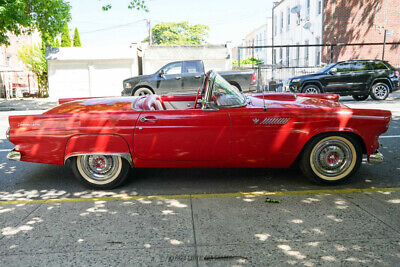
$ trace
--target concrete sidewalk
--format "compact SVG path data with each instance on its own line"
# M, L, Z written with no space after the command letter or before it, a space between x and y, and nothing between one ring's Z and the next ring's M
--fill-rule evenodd
M400 191L384 191L378 192L341 194L335 193L322 194L306 192L298 195L284 194L272 197L281 203L268 203L265 196L223 197L204 197L198 196L154 199L143 197L126 200L113 200L100 197L96 200L80 198L68 201L58 201L56 196L46 196L57 199L52 203L1 204L0 209L0 263L5 266L38 265L102 265L181 266L272 265L303 265L307 266L322 265L397 265L400 261Z
M58 105L58 101L52 101L48 99L42 98L26 98L22 99L17 99L3 100L5 99L0 100L0 111L12 111L33 110L46 110Z

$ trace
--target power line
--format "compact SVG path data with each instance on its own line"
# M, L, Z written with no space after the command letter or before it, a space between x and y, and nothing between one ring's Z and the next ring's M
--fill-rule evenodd
M96 30L83 32L80 34L86 34L98 32L103 31L112 30L118 28L120 28L128 26L135 24L139 22L145 21L147 19L140 19L142 20L138 20L130 23L117 25L112 26L105 28L101 28Z

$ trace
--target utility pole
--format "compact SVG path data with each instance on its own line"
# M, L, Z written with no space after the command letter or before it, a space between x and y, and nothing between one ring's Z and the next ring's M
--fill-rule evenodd
M153 43L152 33L151 20L149 19L147 19L148 26L149 36L149 45L152 45Z
M384 33L384 41L383 46L382 57L382 61L384 61L385 53L386 39L387 35L387 31L385 28Z

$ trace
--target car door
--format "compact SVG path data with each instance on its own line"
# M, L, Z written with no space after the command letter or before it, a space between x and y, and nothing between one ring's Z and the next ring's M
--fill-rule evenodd
M159 75L157 76L156 85L157 91L160 93L165 94L177 92L181 92L182 90L182 69L183 65L182 62L172 62L163 67L159 72Z
M178 161L222 161L230 159L231 155L231 128L229 116L227 112L223 110L213 110L191 109L189 110L171 110L149 111L143 111L138 119L134 134L134 152L135 156L141 159L148 160Z
M325 91L328 92L342 94L346 94L350 89L353 85L352 77L354 76L352 73L352 63L350 62L345 62L337 64L333 67L337 69L337 73L329 73L323 78L323 84L326 84Z
M374 73L373 69L370 63L366 61L360 61L358 62L354 62L353 65L353 77L352 75L353 86L350 90L353 92L363 92L367 93L369 89L368 86L370 83Z
M204 73L203 66L201 61L184 61L183 64L182 85L183 90L189 92L193 92L197 90L197 89L201 87L204 79Z

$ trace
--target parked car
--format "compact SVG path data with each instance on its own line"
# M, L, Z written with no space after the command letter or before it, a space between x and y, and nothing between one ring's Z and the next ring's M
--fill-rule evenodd
M189 60L187 61L182 61L172 62L164 66L159 70L153 74L149 75L143 75L130 78L123 81L123 87L122 96L139 96L151 94L167 94L172 92L176 93L193 92L203 85L205 75L203 62L200 60ZM244 91L249 90L251 86L255 85L255 73L251 70L245 70L241 71L223 71L218 73L226 79L229 83L240 91Z
M369 162L378 163L384 160L379 150L378 136L387 131L391 117L391 111L367 109L351 109L338 102L338 95L318 94L305 96L305 94L264 94L244 95L213 70L206 76L204 84L194 95L151 95L136 97L115 97L72 100L61 100L62 104L39 115L22 115L9 117L10 126L7 136L16 147L7 155L9 159L58 165L69 164L78 179L94 188L112 188L121 184L126 178L130 167L186 167L287 168L298 161L304 174L314 181L332 183L344 181L358 170L364 153Z
M387 98L390 93L399 89L399 71L385 61L377 60L350 60L331 64L314 74L307 75L291 78L289 84L289 88L291 92L313 93L335 93L343 96L350 95L357 101L366 100L369 95L376 100L383 100Z

